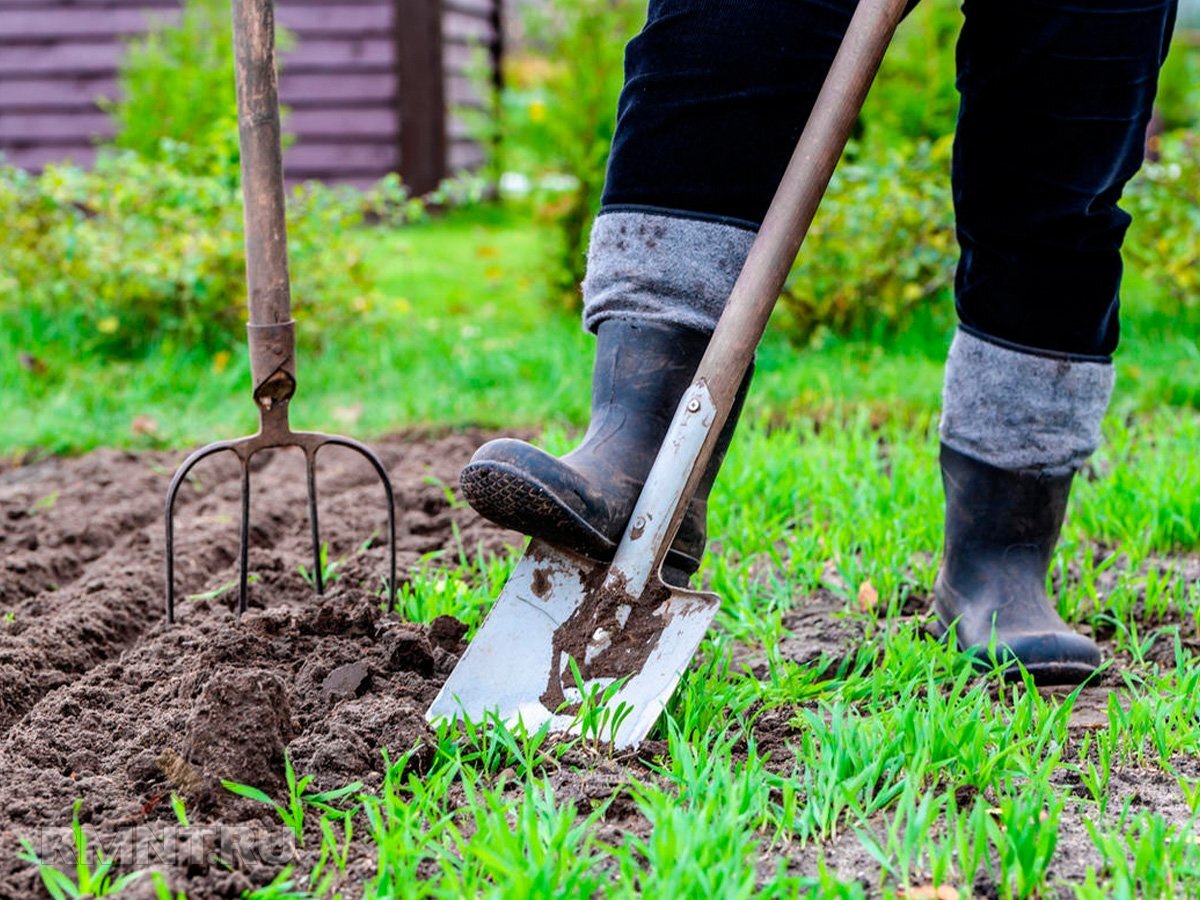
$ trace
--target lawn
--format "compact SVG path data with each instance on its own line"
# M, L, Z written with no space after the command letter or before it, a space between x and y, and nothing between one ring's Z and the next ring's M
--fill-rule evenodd
M1151 288L1130 276L1117 391L1102 450L1078 480L1052 579L1064 616L1102 641L1107 663L1094 684L1081 691L1041 691L981 677L922 631L941 541L936 432L942 362L952 328L944 310L929 310L904 334L797 348L773 331L763 345L748 410L711 502L711 546L700 575L724 600L720 616L646 749L617 757L593 739L558 740L496 725L428 734L418 746L391 746L350 815L332 813L294 792L307 817L308 853L255 896L357 896L365 883L373 896L797 896L1200 896L1200 762L1200 371L1195 322L1161 313ZM545 234L521 206L463 210L400 230L361 235L384 298L345 333L322 335L323 351L301 356L294 422L373 438L414 428L443 433L474 427L533 430L551 451L566 450L586 417L591 343L573 311L550 302L539 277ZM109 446L145 451L182 447L253 430L244 361L162 353L104 367L0 338L0 453L13 461ZM449 614L476 628L517 552L455 533L451 551L410 560L399 615L422 623ZM21 351L38 356L38 371L11 363Z

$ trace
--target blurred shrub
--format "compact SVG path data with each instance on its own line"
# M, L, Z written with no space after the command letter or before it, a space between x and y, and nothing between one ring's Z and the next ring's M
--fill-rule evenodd
M624 46L645 20L647 0L549 0L521 5L521 24L529 51L510 59L506 71L507 86L502 97L505 165L535 176L551 173L569 176L567 190L554 192L542 200L541 213L556 226L558 241L552 252L549 271L555 288L573 307L578 301L578 285L584 273L587 238L591 220L599 206L609 150L615 127L617 101L623 81Z
M1156 106L1161 117L1163 129L1167 131L1188 128L1200 128L1200 46L1194 46L1180 35L1174 42L1166 62L1161 72Z
M823 335L870 331L873 335L903 327L918 307L946 297L953 282L957 253L949 175L951 136L935 142L922 141L906 149L877 148L863 151L854 159L845 159L837 169L782 296L782 324L794 341L818 342ZM942 303L948 318L953 305Z
M919 142L908 149L860 148L838 168L781 298L781 326L798 342L819 343L825 335L871 334L875 336L904 327L917 309L936 302L938 316L952 317L950 298L958 252L949 177L950 136L935 142ZM1170 309L1200 308L1200 133L1180 132L1159 138L1160 161L1147 164L1130 185L1122 205L1135 217L1124 250L1126 261L1159 290Z
M543 192L540 213L557 227L558 240L551 252L549 271L555 292L574 309L585 267L588 230L599 205L623 75L623 46L645 20L646 0L548 0L543 4L527 4L520 8L524 50L506 60L506 85L499 99L503 167L551 182L558 189ZM954 41L962 19L955 0L927 0L910 15L890 52L863 118L864 145L905 146L919 139L935 140L953 131L958 102L954 84ZM481 140L495 138L496 121L481 119L474 129ZM567 175L567 180L544 179L554 175Z
M51 166L40 176L0 165L0 284L0 318L38 344L53 343L73 351L134 357L159 343L220 349L244 341L245 282L241 198L238 182L224 174L195 174L187 146L163 143L158 160L127 151L104 151L91 171L67 165ZM398 180L392 177L367 193L309 184L289 195L288 220L294 310L307 321L300 333L308 343L319 342L322 329L330 329L370 311L375 297L352 230L368 220L404 221L422 209L408 199Z
M1172 134L1158 138L1159 161L1146 164L1130 186L1123 204L1134 218L1125 246L1125 258L1180 308L1200 306L1200 132Z
M960 100L955 86L957 37L962 25L961 0L923 0L902 23L888 51L862 113L859 132L866 143L900 146L914 140L935 140L954 132Z
M160 24L130 41L118 74L119 100L107 100L104 105L117 126L113 145L136 152L148 159L161 159L169 153L173 167L203 173L236 172L238 163L236 98L230 16L228 0L186 0L178 24ZM288 41L285 33L279 37L285 47Z

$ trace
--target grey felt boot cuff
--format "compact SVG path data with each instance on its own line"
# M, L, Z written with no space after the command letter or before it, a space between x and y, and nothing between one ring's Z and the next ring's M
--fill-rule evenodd
M611 318L643 320L711 333L739 274L755 236L755 231L729 223L667 212L646 212L624 209L600 212L591 231L586 278L583 283L584 326L592 332L604 321Z
M1101 421L1107 409L1115 380L1112 363L1026 352L984 340L960 329L952 343L946 368L940 436L943 443L962 454L1003 469L1033 471L1051 475L1062 475L1079 469L1099 445Z

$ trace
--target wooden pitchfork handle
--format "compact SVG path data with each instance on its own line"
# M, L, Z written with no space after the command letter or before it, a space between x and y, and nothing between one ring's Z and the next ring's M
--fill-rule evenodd
M280 123L275 46L275 20L273 0L232 0L232 10L244 219L249 319L248 330L254 399L265 411L290 399L296 388L295 338L291 307Z

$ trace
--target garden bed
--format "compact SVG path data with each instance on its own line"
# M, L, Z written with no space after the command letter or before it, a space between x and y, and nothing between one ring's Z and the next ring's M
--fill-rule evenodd
M76 858L69 825L77 798L87 832L124 870L155 869L190 897L233 897L268 883L289 864L303 875L316 863L322 838L311 817L304 849L299 849L273 810L224 789L229 780L285 798L285 757L322 792L360 781L366 793L381 789L385 749L394 759L416 747L415 770L428 764L433 738L423 721L424 710L461 653L466 626L447 615L422 625L382 612L383 502L376 476L356 458L331 450L320 467L322 527L338 572L323 598L316 596L298 571L310 563L302 460L284 453L254 465L252 503L250 612L239 622L235 615L237 477L231 458L208 463L181 495L178 550L179 622L164 622L162 499L179 454L102 451L74 459L53 459L0 473L0 785L0 896L36 896L40 890L37 868L17 856L26 837L44 861L71 872ZM457 473L484 436L468 433L437 437L409 435L376 444L396 484L401 573L512 548L520 538L486 523L453 497ZM649 741L639 753L615 758L583 747L570 750L541 773L561 801L607 805L594 829L609 845L653 831L649 818L623 787L660 778L666 741ZM777 661L837 667L873 640L860 620L843 616L844 600L822 589L785 612ZM758 860L760 885L773 881L780 863L795 876L817 873L819 853L841 879L878 885L881 869L850 826L823 842L783 841ZM1133 813L1146 808L1179 825L1191 815L1174 779L1153 767L1117 766L1107 790L1116 808L1129 797ZM763 710L753 718L752 737L771 771L785 776L796 762L798 703ZM1052 878L1077 884L1100 859L1078 809L1069 802L1061 820ZM1108 646L1119 663L1073 707L1068 732L1073 740L1108 726L1108 700L1128 659ZM353 893L376 874L378 850L361 823L349 847L340 881ZM765 681L772 674L765 647L734 646L733 666ZM1080 780L1063 765L1053 783L1069 798L1085 796ZM149 878L132 887L131 896L155 896ZM1200 777L1195 760L1178 758L1178 771ZM183 828L171 796L183 799L190 822ZM983 896L997 892L986 875L973 886ZM903 610L914 615L925 601L917 596ZM748 759L744 743L732 758Z
M193 599L236 577L237 477L232 456L206 464L180 498L177 583L182 597L175 626L164 622L162 505L166 481L179 456L102 451L74 460L53 459L0 475L0 610L10 614L0 636L0 777L6 797L1 814L0 896L36 895L37 870L16 858L18 836L31 837L44 858L65 869L74 865L68 825L76 798L85 798L81 818L125 868L162 866L190 896L235 896L248 887L267 883L290 858L277 821L266 836L273 811L223 790L223 778L278 793L283 789L284 752L322 787L379 779L382 747L402 754L424 736L423 712L460 651L463 628L449 617L424 627L381 614L382 597L362 587L378 584L387 562L382 541L359 553L368 535L382 532L385 509L377 477L354 457L329 449L320 463L322 528L332 554L350 554L324 598L316 596L297 569L310 564L302 460L288 453L254 469L252 505L250 610L240 624L232 611L236 587L214 598ZM472 550L498 551L515 540L462 507L452 509L440 483L451 483L480 439L469 433L435 440L402 439L378 445L396 487L401 572L431 553L454 548L456 534ZM195 834L183 837L169 801L172 792L185 796ZM226 870L215 858L240 843L245 857Z

